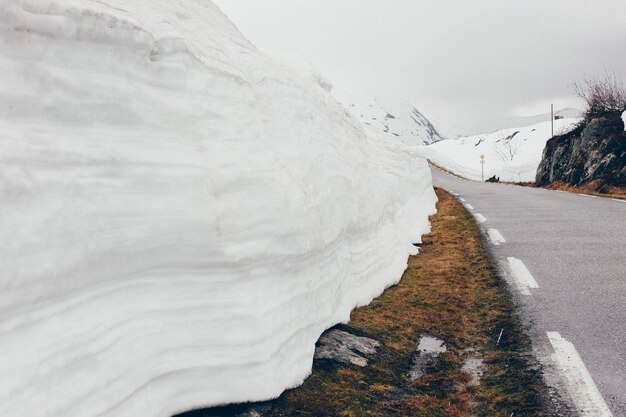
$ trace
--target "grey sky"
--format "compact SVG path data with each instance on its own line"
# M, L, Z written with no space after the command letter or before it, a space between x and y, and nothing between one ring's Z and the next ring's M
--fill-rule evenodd
M396 95L409 100L448 135L480 133L524 123L516 117L549 112L550 101L562 107L577 103L571 98L570 85L587 74L600 76L606 69L613 70L620 80L626 79L626 0L345 0L216 0L223 10L248 38L260 48L280 51L299 56L313 64L332 80L336 90L361 95L377 94Z

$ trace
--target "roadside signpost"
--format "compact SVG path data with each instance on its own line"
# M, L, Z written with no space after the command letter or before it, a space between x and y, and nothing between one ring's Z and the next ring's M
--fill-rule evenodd
M480 155L481 171L481 182L484 182L484 166L486 161L485 160L485 155L483 154Z

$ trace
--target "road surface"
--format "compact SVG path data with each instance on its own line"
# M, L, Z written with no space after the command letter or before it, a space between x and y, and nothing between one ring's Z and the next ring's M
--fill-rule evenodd
M603 198L503 184L491 184L462 180L432 167L434 185L457 194L480 223L488 237L502 271L519 301L522 318L529 324L535 352L545 368L548 382L558 388L564 398L569 399L583 416L626 416L626 202Z

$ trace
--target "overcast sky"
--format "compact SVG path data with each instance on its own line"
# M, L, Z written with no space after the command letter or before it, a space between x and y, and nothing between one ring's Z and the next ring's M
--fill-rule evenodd
M262 49L274 50L300 56L314 65L333 82L338 94L393 95L408 99L447 135L482 133L524 122L516 117L549 112L549 104L554 101L559 108L574 105L570 85L587 74L600 76L607 69L613 71L621 81L626 78L626 0L294 0L215 0L249 40Z

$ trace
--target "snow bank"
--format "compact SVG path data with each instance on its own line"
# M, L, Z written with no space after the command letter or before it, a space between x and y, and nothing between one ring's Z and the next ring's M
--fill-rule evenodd
M318 83L274 63L245 40L216 7L208 0L4 0L0 5L0 235L0 416L126 417L164 417L195 407L273 397L302 382L310 371L315 342L324 329L348 319L352 307L365 304L400 279L415 241L430 228L426 217L434 211L435 198L427 165L399 144L367 137L361 126Z
M481 181L481 169L480 156L485 155L484 179L497 175L501 181L518 182L530 182L535 180L536 172L541 161L543 150L551 135L551 121L522 128L505 129L488 134L465 137L441 141L420 149L421 154L435 163L460 176L473 180ZM554 125L555 134L563 134L574 128L580 119L571 118L555 120Z
M272 59L275 66L282 65L288 67L289 71L297 71L302 78L310 78L321 87L328 92L333 92L333 83L327 76L319 71L319 69L309 62L297 56L281 51L269 50L262 51Z
M626 111L623 112L621 117L623 122L624 122L624 129L626 132Z

